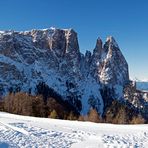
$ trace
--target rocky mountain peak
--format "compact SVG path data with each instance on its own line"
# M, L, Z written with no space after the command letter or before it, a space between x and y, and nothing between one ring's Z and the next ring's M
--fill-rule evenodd
M102 41L99 37L97 40L96 46L93 52L92 59L91 69L93 76L103 84L118 85L124 85L129 79L128 69L128 65L124 57L121 52L117 43L113 37L112 36L108 36L106 41L104 45L102 45Z
M105 44L104 45L104 49L106 52L106 58L102 61L104 61L104 65L102 70L101 73L101 81L102 79L104 83L109 84L111 83L115 85L123 85L129 81L129 78L128 65L117 43L113 37L108 37Z
M97 51L103 50L102 49L103 43L100 37L99 37L96 42L96 45L94 50Z
M106 40L106 43L105 44L114 46L115 47L119 48L119 47L116 41L113 36L108 36Z

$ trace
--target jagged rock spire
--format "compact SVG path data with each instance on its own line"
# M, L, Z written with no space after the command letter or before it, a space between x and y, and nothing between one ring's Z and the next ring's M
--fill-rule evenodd
M116 41L113 36L108 36L106 40L106 43L104 44L108 44L113 46L119 48L119 47Z
M124 57L121 52L117 43L113 37L111 36L108 36L104 45L102 45L102 41L99 37L97 40L96 46L93 52L92 58L91 70L92 68L92 73L97 80L99 79L99 81L103 84L107 84L114 85L116 84L123 85L129 80L128 65Z
M96 45L95 50L101 50L102 49L102 45L103 43L100 37L99 37L96 42Z

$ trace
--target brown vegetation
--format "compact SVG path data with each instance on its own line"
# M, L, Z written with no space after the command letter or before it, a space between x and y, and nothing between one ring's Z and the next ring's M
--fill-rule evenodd
M97 111L95 110L97 109L90 109L89 113L88 114L88 121L97 123L101 122L101 119Z
M105 113L104 114L104 122L108 123L121 124L141 124L145 123L145 121L143 117L138 114L140 113L136 112L135 111L135 110L131 108L130 108L125 104L119 102L115 100L114 100L111 105L107 108Z
M136 116L134 116L130 122L130 124L144 124L146 122L144 118L140 115Z
M4 111L4 101L0 101L0 111Z
M101 122L119 124L141 124L145 123L145 121L143 117L134 110L127 105L114 100L111 104L111 105L107 107L102 117L100 116L96 110L91 108L87 115L83 116L78 114L69 103L68 101L63 101L63 100L59 95L58 99L58 95L54 94L55 98L53 97L48 97L45 103L43 96L41 95L34 96L26 93L20 92L16 92L18 93L10 93L6 96L5 96L3 101L0 101L0 111L5 111L10 113L23 115L41 117L46 117L58 119L72 120L87 121L99 123Z
M54 110L53 110L48 117L50 118L57 119L59 118L57 112Z
M25 115L30 116L44 117L45 116L44 109L44 105L43 100L41 96L35 96L29 95L26 93L19 93L21 92L14 94L12 93L7 95L4 100L4 110L10 113Z
M26 93L20 92L16 93L10 93L6 96L4 97L4 101L1 101L0 104L0 109L1 111L5 111L10 113L24 115L29 116L44 117L48 117L53 118L75 120L78 118L79 114L76 113L75 110L71 110L74 108L70 108L70 106L68 103L56 98L50 97L44 102L42 95L40 95L34 96Z

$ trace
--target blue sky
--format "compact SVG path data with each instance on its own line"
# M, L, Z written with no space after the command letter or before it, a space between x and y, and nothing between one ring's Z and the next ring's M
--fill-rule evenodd
M129 64L130 74L132 78L144 79L148 79L148 0L0 0L0 30L26 30L42 28L48 28L52 26L59 28L74 28L78 33L80 48L83 53L86 50L92 50L94 48L97 37L101 37L105 41L106 37L110 35L114 36L120 47L123 53Z

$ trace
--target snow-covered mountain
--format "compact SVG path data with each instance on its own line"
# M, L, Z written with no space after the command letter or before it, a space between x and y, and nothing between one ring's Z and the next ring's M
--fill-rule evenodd
M92 54L90 51L86 51L85 55L80 52L77 34L73 29L61 29L49 28L51 29L38 30L34 30L22 32L10 31L1 31L0 34L0 91L1 95L5 95L10 89L14 91L25 91L27 92L31 90L31 93L35 93L36 89L36 85L41 82L45 82L48 86L52 88L64 98L62 99L68 100L81 114L85 114L89 111L90 107L96 108L99 113L102 114L103 110L110 98L114 99L123 100L124 98L124 88L130 83L129 78L128 65L125 59L120 50L118 45L113 37L109 36L104 44L100 38L97 39L96 45ZM81 105L77 106L77 101L81 102Z
M84 56L80 51L77 37L77 33L72 29L61 29L49 28L51 29L39 30L35 30L23 32L7 31L0 32L0 78L1 94L7 93L12 85L15 90L19 88L23 91L27 91L31 88L33 94L35 91L36 85L40 82L44 82L50 87L54 88L54 90L60 94L66 99L71 97L73 103L77 99L81 100L82 106L81 114L82 113L86 114L91 106L95 107L101 114L104 106L100 90L103 86L107 86L114 89L115 91L114 97L121 98L123 94L122 93L123 87L129 80L128 71L128 67L127 63L122 54L114 38L112 37L108 37L104 45L99 37L92 55L88 50Z
M85 148L104 148L121 147L128 148L130 147L147 148L148 144L148 125L116 125L110 124L85 122L71 121L60 120L56 119L28 117L16 115L0 112L0 148L6 148L10 147L13 148L26 148L30 147L55 148L76 148L80 147Z

